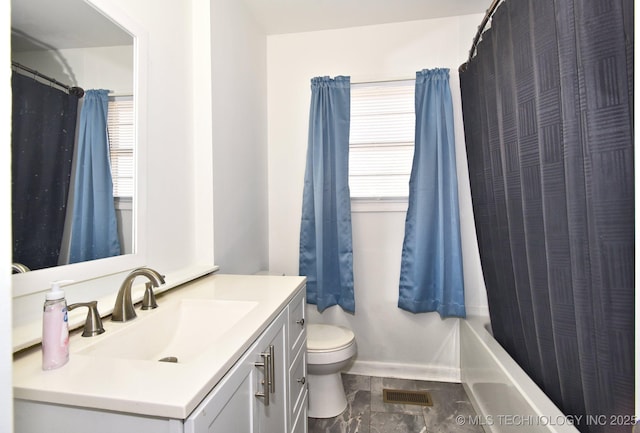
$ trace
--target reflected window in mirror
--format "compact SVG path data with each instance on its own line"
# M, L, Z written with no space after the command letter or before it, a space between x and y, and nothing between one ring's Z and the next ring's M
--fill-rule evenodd
M107 126L109 141L109 153L113 185L113 193L118 224L118 230L122 254L129 254L133 252L133 202L135 157L135 132L133 95L113 96L109 97Z

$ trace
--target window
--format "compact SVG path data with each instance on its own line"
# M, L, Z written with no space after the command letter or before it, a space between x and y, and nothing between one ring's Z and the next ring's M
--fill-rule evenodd
M411 170L414 148L415 124L415 110L414 106L415 80L354 84L351 88L351 115L349 153L349 185L352 199L408 199L408 187Z
M110 151L110 160L114 192L113 190L114 197L132 197L134 184L134 147L135 137L134 118L133 101L132 97L117 97L109 100L108 107L107 125Z

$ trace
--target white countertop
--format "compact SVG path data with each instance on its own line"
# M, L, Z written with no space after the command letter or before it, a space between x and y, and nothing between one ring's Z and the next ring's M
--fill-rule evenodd
M41 371L41 351L38 347L16 355L13 365L13 398L169 418L185 419L220 380L229 369L305 283L304 277L259 275L219 275L215 273L166 292L158 297L159 309L146 311L136 308L138 319L123 323L116 323L105 317L103 321L106 332L99 336L87 338L81 337L79 332L75 332L70 339L70 361L58 370ZM87 347L98 342L101 337L131 325L146 316L183 299L193 299L249 301L259 302L257 306L237 324L229 334L213 347L203 348L203 354L187 363L169 363L153 361L112 358L102 358L76 353Z

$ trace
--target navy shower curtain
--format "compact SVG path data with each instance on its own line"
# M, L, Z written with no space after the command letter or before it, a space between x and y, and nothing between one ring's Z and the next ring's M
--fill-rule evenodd
M476 54L460 72L465 130L475 220L494 336L567 416L593 415L601 422L587 422L586 416L575 426L582 432L630 432L634 410L634 255L633 40L633 2L629 0L505 0L494 14L490 29L484 33Z
M78 97L14 72L12 76L12 230L13 262L21 263L33 270L57 266L59 257L65 221L74 149L78 102Z

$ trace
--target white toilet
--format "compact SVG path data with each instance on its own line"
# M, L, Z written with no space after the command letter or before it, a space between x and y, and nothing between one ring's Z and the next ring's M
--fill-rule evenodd
M347 402L340 372L344 368L348 365L357 351L354 333L349 329L341 326L318 324L309 324L307 330L307 373L309 396L309 407L308 416L314 418L330 418L340 415L346 408Z

